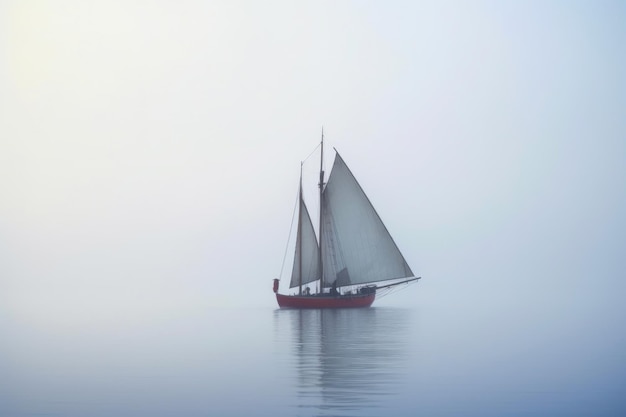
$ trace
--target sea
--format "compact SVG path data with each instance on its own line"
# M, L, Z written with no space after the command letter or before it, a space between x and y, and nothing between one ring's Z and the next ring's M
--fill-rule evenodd
M582 326L560 326L557 318L516 321L504 311L460 309L452 305L401 307L376 304L370 309L307 310L282 310L272 306L248 308L200 307L176 313L144 314L140 318L121 315L111 322L95 317L39 324L35 321L4 315L0 324L2 343L0 350L0 416L126 417L189 416L590 416L626 416L626 388L622 335L609 338L593 322Z

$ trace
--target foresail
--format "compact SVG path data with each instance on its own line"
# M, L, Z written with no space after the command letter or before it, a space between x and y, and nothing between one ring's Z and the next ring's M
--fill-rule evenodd
M331 287L336 280L338 286L361 284L413 276L413 273L367 197L341 157L337 154L326 186L323 193L323 226L324 230L322 248L324 271L323 287Z
M296 249L290 284L290 288L297 287L300 283L305 284L319 279L319 249L313 225L304 201L300 199L300 208L298 232L296 243Z

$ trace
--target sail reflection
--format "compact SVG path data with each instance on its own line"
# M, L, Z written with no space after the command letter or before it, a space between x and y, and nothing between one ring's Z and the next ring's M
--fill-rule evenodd
M304 414L337 415L363 415L365 410L371 410L389 401L389 396L394 394L402 381L408 352L408 336L411 323L411 310L378 308L365 309L289 310L280 311L276 318L288 317L293 355L293 366L296 370L295 383L297 398L297 407L310 409Z

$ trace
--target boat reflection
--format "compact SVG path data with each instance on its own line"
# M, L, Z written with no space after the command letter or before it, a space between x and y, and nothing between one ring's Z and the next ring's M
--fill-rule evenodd
M402 309L370 308L371 309L283 310L277 313L278 319L288 316L292 353L293 366L296 370L295 383L297 402L296 407L310 409L304 414L339 415L363 415L366 410L372 410L388 402L402 382L408 353L408 342L411 324L411 311Z

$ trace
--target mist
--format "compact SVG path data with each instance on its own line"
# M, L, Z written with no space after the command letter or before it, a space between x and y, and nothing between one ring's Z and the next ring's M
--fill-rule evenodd
M604 376L624 386L626 309L621 298L626 291L626 117L625 5L620 2L471 2L303 2L69 2L7 1L0 5L0 317L11 328L33 327L53 331L95 326L104 329L122 322L142 324L214 308L275 307L270 281L280 275L298 183L300 163L319 143L322 126L329 149L336 146L368 195L420 282L377 303L382 306L430 308L457 330L472 322L478 337L503 327L507 346L521 340L549 343L589 331L589 343L574 350L593 359L621 357ZM443 326L429 334L454 343L454 336Z

